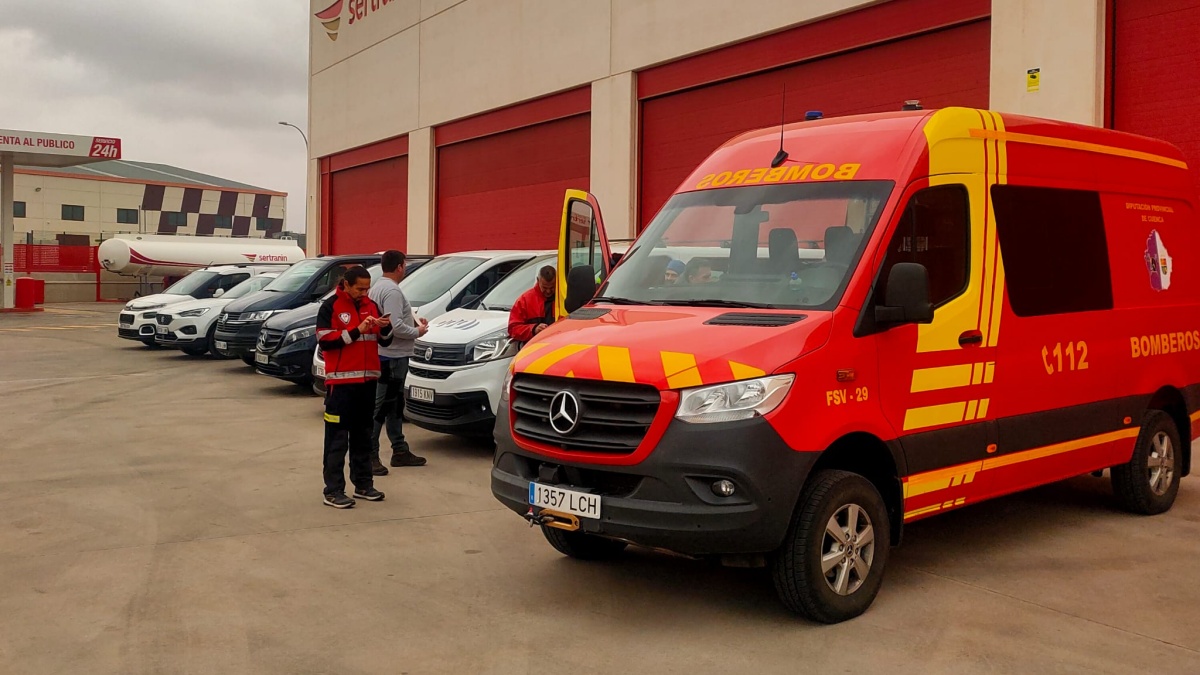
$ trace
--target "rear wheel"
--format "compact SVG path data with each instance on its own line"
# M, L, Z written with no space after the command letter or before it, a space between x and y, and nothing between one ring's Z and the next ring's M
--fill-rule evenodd
M875 486L863 476L845 471L821 471L815 475L802 494L797 511L784 542L773 563L773 576L777 592L783 604L793 611L823 623L836 623L859 616L871 605L881 585L890 547L890 523L885 503Z
M623 552L627 545L626 543L576 531L571 532L560 529L543 526L542 531L548 542L559 552L570 557L582 560L601 560L613 558Z
M1142 419L1141 430L1132 456L1126 464L1111 468L1111 478L1115 495L1123 507L1132 512L1147 515L1160 514L1170 509L1177 496L1182 469L1183 451L1178 428L1173 419L1166 412L1154 410L1146 413Z

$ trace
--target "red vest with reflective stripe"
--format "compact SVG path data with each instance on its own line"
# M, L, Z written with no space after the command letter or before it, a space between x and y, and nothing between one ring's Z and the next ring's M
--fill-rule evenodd
M355 341L343 345L341 349L323 350L326 366L325 382L329 386L338 384L361 383L381 377L377 342L378 327L360 335ZM350 330L356 328L368 317L379 317L380 313L375 303L364 295L357 306L345 291L339 286L336 291L330 329L318 329L318 344L333 340L343 340Z

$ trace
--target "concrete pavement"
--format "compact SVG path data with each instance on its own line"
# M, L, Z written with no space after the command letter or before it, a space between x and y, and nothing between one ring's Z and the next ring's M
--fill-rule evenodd
M197 359L116 338L116 305L69 305L36 315L0 315L0 580L0 673L719 673L1200 673L1200 478L1186 478L1174 511L1153 519L1118 512L1105 480L1082 478L935 518L908 528L875 606L860 619L836 626L816 626L783 611L763 570L727 569L641 550L606 564L564 559L488 492L490 449L411 429L412 446L431 460L427 467L398 469L376 481L388 500L342 512L320 505L321 402L298 387L255 374L240 362Z

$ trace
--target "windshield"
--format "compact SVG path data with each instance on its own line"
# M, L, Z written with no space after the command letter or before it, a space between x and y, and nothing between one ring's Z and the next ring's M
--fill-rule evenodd
M209 285L214 280L220 275L216 272L208 271L196 271L183 278L164 291L164 293L169 294L192 296L196 298L207 297L212 293L202 293Z
M800 308L828 308L837 301L858 260L863 242L869 237L893 185L890 181L862 181L854 182L794 184L731 188L676 194L658 214L621 265L616 268L600 295L618 301L658 304Z
M433 301L448 291L459 281L484 262L484 258L457 256L446 256L437 258L423 265L412 274L401 281L400 288L412 306L418 307Z
M309 281L327 265L328 261L320 259L309 259L296 263L273 280L263 290L279 292L293 292L301 290Z
M555 256L542 256L531 260L507 275L482 297L479 308L484 310L505 311L511 311L513 306L521 295L535 286L539 270L544 266L557 267L557 261Z
M262 289L275 278L273 275L257 275L238 284L221 296L222 299L234 299L242 297Z

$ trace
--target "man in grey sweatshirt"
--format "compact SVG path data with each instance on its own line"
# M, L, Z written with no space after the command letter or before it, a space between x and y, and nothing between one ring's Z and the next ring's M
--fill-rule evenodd
M397 250L388 250L381 255L382 277L372 285L368 295L378 306L382 315L390 317L393 328L393 339L389 347L380 347L381 375L377 385L374 432L373 436L372 471L374 475L387 475L388 471L379 458L379 439L381 431L385 428L392 448L391 466L396 467L425 465L426 459L413 454L404 436L403 428L404 384L409 368L409 359L413 354L415 340L427 332L429 323L423 319L416 321L409 303L398 285L405 275L405 254Z

